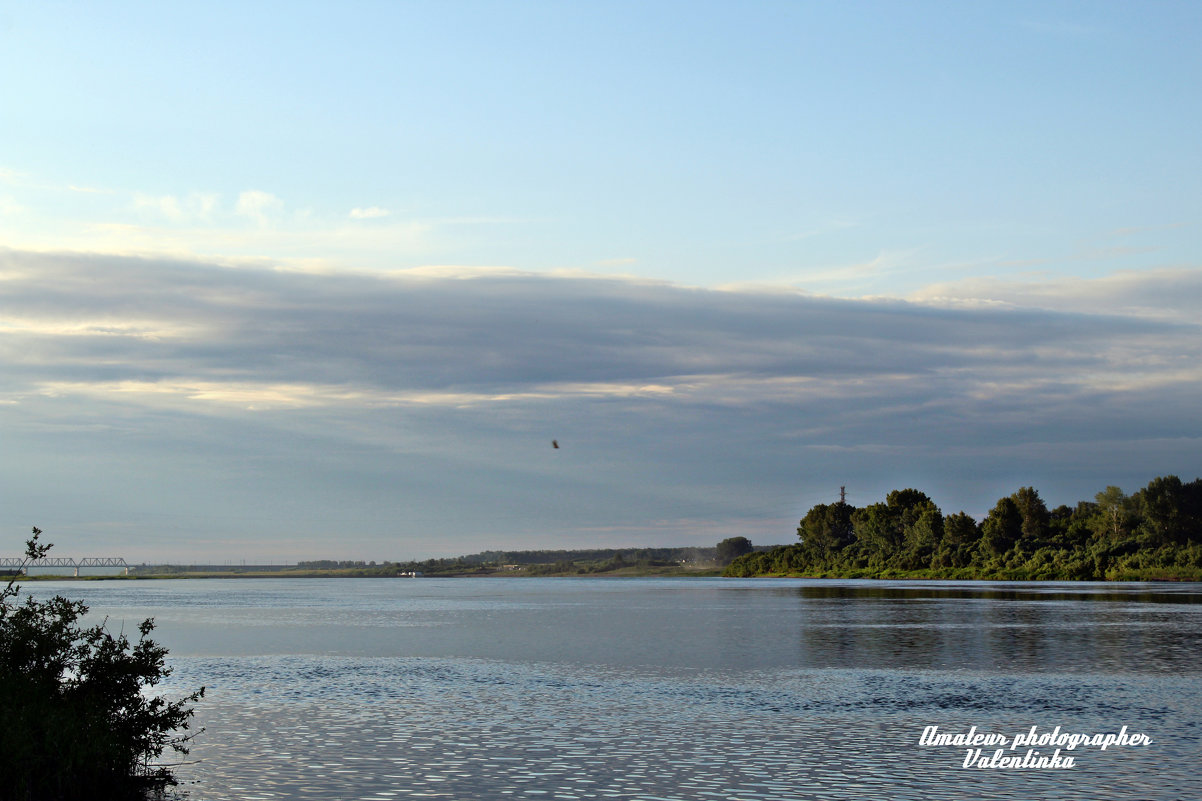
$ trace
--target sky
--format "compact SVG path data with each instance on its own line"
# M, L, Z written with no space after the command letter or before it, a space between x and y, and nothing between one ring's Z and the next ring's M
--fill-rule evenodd
M984 516L1000 496L1033 485L1050 506L1088 500L1111 484L1132 494L1158 475L1202 475L1202 5L1190 2L668 2L0 3L0 522L13 556L36 524L64 557L119 556L131 561L409 560L501 549L709 545L740 534L759 544L795 542L797 521L815 503L874 504L892 489L921 488L945 511Z

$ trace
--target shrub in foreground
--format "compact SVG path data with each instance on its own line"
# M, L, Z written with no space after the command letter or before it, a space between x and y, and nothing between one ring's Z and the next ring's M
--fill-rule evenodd
M145 692L171 673L165 662L167 650L148 637L155 626L150 618L141 623L134 643L121 632L114 636L103 623L84 628L80 621L89 610L85 604L58 596L42 602L29 597L19 604L15 575L0 593L0 751L0 800L67 801L74 799L141 799L177 783L167 766L153 764L168 748L187 755L190 736L183 735L194 712L190 706L204 696L204 689L170 702ZM26 549L26 564L45 555L51 546L38 543L40 532L36 527Z

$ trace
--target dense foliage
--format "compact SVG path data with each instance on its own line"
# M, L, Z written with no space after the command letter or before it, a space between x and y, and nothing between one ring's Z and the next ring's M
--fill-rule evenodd
M716 545L716 560L723 565L727 565L738 557L754 552L754 546L748 538L741 536L726 538Z
M72 799L137 799L176 782L167 767L151 764L168 748L186 755L189 738L176 732L187 731L193 703L203 697L204 688L172 703L143 692L171 673L165 662L167 650L148 638L154 623L149 618L140 624L136 644L120 633L115 636L102 624L84 627L79 624L88 611L87 605L58 596L42 602L30 597L18 604L15 576L0 593L0 701L4 717L0 732L0 799L48 801ZM36 527L26 549L27 561L43 557L51 546L40 544Z
M1102 580L1202 580L1202 479L1184 483L1174 475L1155 479L1131 497L1113 485L1095 496L1095 500L1049 510L1035 489L1027 486L998 501L981 523L963 512L945 516L927 495L913 488L890 492L884 501L860 508L842 502L814 506L798 524L798 543L740 557L727 568L726 576L784 575L863 577L901 577Z

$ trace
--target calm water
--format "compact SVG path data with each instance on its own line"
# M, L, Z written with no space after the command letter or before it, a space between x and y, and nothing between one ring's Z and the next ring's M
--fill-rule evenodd
M191 801L235 799L670 799L674 801L801 799L1202 799L1202 585L948 583L698 579L397 579L317 580L309 579L27 584L39 595L57 592L85 600L116 629L153 615L176 670L165 689L172 696L203 684L210 689L196 716L205 729L180 775ZM1061 750L1077 762L1073 769L965 769L966 746L919 747L926 726L948 733L1045 731L1147 734L1152 745ZM1034 746L1050 757L1055 746Z

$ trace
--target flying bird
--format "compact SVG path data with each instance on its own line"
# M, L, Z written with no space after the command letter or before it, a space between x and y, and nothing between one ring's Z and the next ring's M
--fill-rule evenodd
M552 439L552 446L554 449L558 449L559 447L558 443L556 439Z

